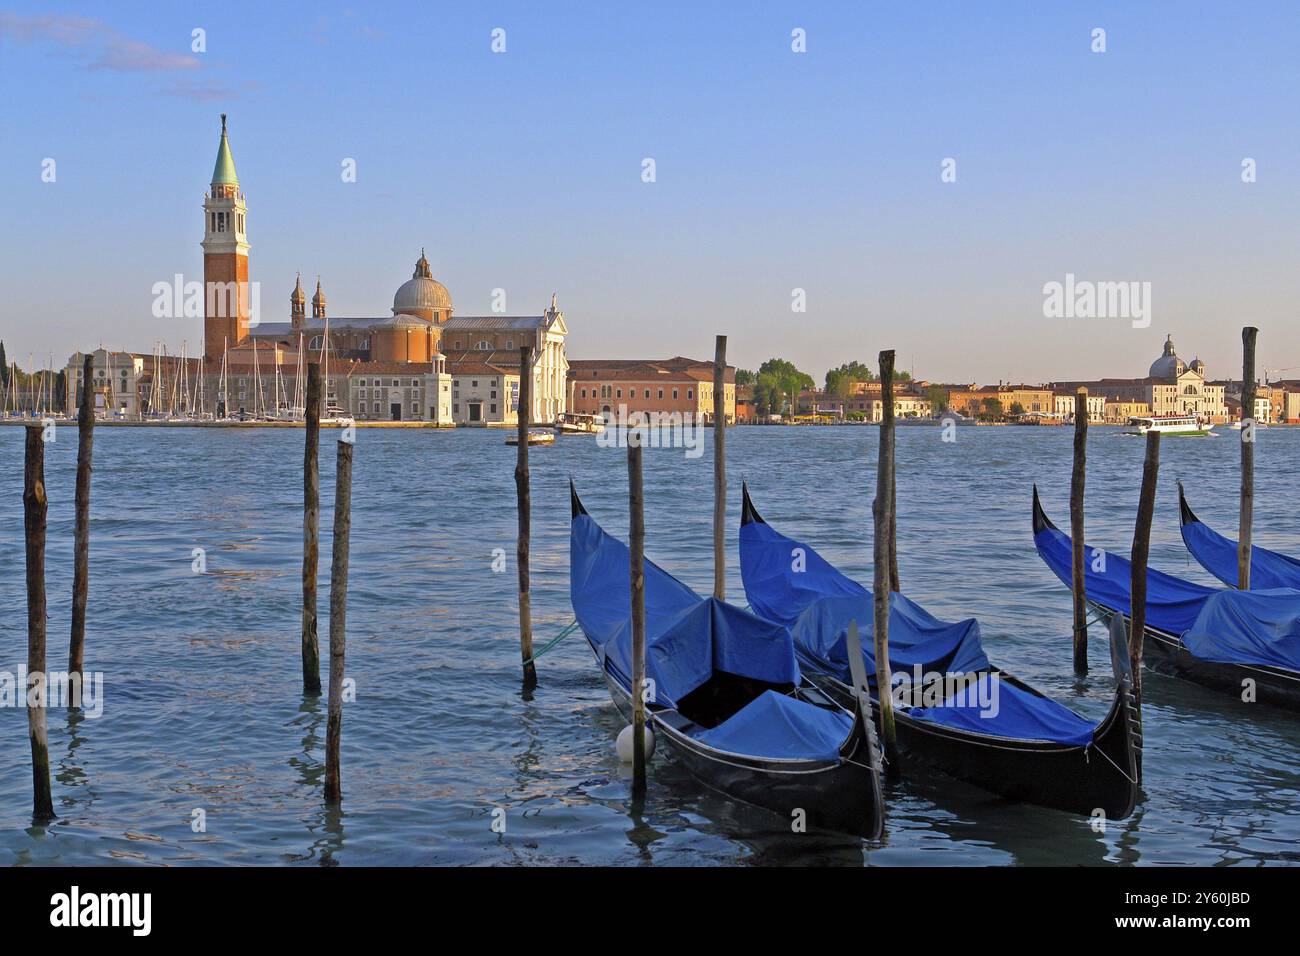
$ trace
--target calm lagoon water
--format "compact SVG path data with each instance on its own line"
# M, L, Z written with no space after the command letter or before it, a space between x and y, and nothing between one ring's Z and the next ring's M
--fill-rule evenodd
M49 713L57 823L31 828L26 713L0 708L0 864L766 864L836 862L852 865L1245 864L1300 861L1300 718L1262 708L1248 711L1198 686L1147 674L1145 796L1135 816L1098 834L1069 814L1013 804L938 774L891 787L884 844L790 833L784 819L732 803L702 787L662 753L653 761L648 804L640 818L628 815L629 780L613 752L618 719L584 641L576 633L539 661L540 685L527 697L519 687L514 561L514 454L498 431L358 431L346 659L359 697L344 709L342 811L322 808L324 702L300 696L301 431L100 428L96 435L87 667L105 673L105 709L98 720ZM1069 594L1036 558L1030 535L1030 482L1038 480L1050 515L1066 520L1071 431L1063 428L969 428L945 445L937 428L899 429L899 553L904 590L940 617L979 616L992 659L1091 717L1103 715L1113 688L1102 632L1093 627L1092 674L1077 681L1071 671ZM735 539L742 476L765 516L868 584L875 428L740 428L729 433L729 595L743 604ZM573 476L591 513L615 534L627 533L624 453L572 436L533 451L533 600L538 646L569 623L567 478ZM703 593L711 587L711 457L647 451L647 554ZM1231 431L1218 438L1165 441L1151 564L1211 584L1185 553L1178 532L1175 478L1183 479L1198 515L1228 532L1235 526L1237 443ZM0 427L0 670L15 671L26 655L21 493L22 429ZM1125 551L1131 539L1143 443L1094 427L1089 444L1089 543ZM50 668L66 665L76 430L64 427L48 448ZM1259 434L1256 543L1300 554L1296 476L1300 431L1275 428ZM325 641L335 441L323 433L321 636ZM192 548L207 549L207 574L191 572ZM506 574L491 571L495 548L510 556ZM493 808L505 810L506 833L492 832ZM206 811L206 833L192 830L195 809Z

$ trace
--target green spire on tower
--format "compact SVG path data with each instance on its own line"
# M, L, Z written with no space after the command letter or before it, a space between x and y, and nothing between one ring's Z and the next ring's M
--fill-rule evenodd
M226 114L221 114L222 127L221 138L212 180L212 185L238 185L238 180L232 155L228 141L226 129Z

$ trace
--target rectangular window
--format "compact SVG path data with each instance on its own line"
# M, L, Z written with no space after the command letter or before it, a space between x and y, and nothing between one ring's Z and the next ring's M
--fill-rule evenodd
M454 414L459 414L459 407L458 403L453 403L452 409Z
M657 396L661 401L664 397L664 389L659 387Z
M651 390L648 388L644 390L644 398L648 399L651 398Z
M622 390L623 389L619 388L616 391L616 397L621 399L623 396Z
M675 400L679 398L679 390L676 388L672 388L672 398Z
M688 388L687 393L687 398L692 400L693 396L693 390Z
M491 403L489 407L492 414L495 414L497 411L497 407L496 403Z

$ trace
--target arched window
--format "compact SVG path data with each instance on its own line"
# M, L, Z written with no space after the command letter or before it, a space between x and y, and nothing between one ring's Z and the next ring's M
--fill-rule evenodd
M317 351L321 348L322 342L322 335L316 335L311 338L308 344L308 350Z

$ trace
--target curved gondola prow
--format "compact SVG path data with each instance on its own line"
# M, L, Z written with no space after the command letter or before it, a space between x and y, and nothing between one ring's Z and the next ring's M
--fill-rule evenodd
M763 519L754 506L748 491L747 482L742 481L742 503L741 526L753 523L765 523Z
M1110 648L1112 667L1116 682L1116 699L1119 704L1127 730L1125 751L1128 777L1137 786L1141 784L1143 737L1140 707L1135 695L1131 653L1124 616L1120 614L1113 614L1109 624Z
M1180 514L1180 529L1188 525L1200 521L1186 501L1182 482L1178 481L1179 504Z
M1032 508L1033 520L1033 532L1035 536L1043 531L1051 529L1055 530L1056 526L1046 515L1042 507L1036 483L1033 484L1033 504Z
M583 515L587 515L588 513L577 494L575 485L572 479L570 479L571 509L571 520Z

